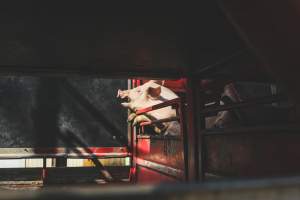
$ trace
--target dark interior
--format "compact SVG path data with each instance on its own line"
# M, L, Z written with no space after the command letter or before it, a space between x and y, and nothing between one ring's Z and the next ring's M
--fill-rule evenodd
M285 2L216 0L204 0L196 3L154 2L70 2L65 1L55 2L28 1L4 3L0 9L0 148L6 148L0 158L6 158L9 148L37 148L33 153L43 159L43 166L36 169L1 169L0 173L5 185L12 179L24 181L33 176L43 182L41 196L25 196L29 199L48 199L52 197L64 198L69 195L72 199L117 198L125 194L128 199L160 197L166 199L174 198L178 194L185 198L197 194L218 199L237 194L251 200L251 194L257 194L257 199L288 197L298 190L284 190L299 186L300 163L299 110L300 99L298 70L299 60L300 35L298 3L289 0ZM184 87L173 89L181 98L163 103L177 109L181 134L177 137L164 137L151 134L141 127L133 128L126 120L128 114L115 99L117 89L135 88L150 79L174 81L184 80ZM228 111L234 122L228 126L207 128L205 119L218 115L221 111ZM90 159L94 163L93 167L66 168L66 158L82 158ZM121 158L131 158L129 165L120 167L105 167L98 159ZM57 166L47 170L45 148L66 147L62 154L57 149L49 154L57 160ZM134 184L135 189L121 190L97 190L98 185ZM222 94L228 85L235 88L239 97L236 102ZM58 187L74 185L78 182L85 185L88 191L72 189L65 193ZM145 189L139 184L153 184ZM87 150L83 153L76 147L82 147ZM273 190L283 195L271 195ZM99 152L94 151L91 147L99 147ZM275 180L287 176L292 178Z

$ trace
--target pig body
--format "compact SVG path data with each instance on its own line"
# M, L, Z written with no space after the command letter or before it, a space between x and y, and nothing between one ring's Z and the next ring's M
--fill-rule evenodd
M148 107L168 101L179 97L175 93L167 88L156 83L155 81L151 80L151 81L130 90L121 91L120 89L117 96L123 99L128 99L128 102L122 103L123 106L131 110L133 113L129 115L128 121L133 121L134 125L146 121L158 120L176 116L176 110L170 106L162 108L157 110L151 111L144 115L135 115L134 111L144 108ZM175 127L179 127L179 122L166 122L155 127L155 132L159 133L163 132L168 135L179 135L180 128L173 128Z

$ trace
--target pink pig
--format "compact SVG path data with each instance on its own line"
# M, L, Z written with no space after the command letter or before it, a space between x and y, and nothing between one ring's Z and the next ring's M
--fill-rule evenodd
M144 84L135 88L128 90L118 90L118 95L116 96L129 101L122 103L122 106L131 110L133 112L128 116L128 121L133 121L133 125L136 125L142 122L167 118L176 116L176 110L170 106L149 112L145 115L136 115L134 112L139 109L148 107L170 100L174 99L178 97L174 92L167 88L158 84L158 81L150 80ZM166 130L170 130L167 134L175 135L179 134L180 127L178 122L166 122L162 124L163 128L154 127L155 132L158 133L164 132L166 135Z

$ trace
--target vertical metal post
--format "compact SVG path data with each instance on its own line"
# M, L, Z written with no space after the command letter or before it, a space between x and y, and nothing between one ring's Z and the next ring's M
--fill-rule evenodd
M128 137L127 135L128 139L128 144L129 150L132 150L133 145L132 144L132 128L128 123L127 125L127 129ZM130 79L128 79L127 85L127 89L131 89L133 84L132 85L132 80ZM128 114L129 116L130 112L128 109Z
M202 139L200 130L202 129L203 123L203 117L201 121L199 115L201 109L204 105L204 103L200 101L200 85L198 80L194 78L190 77L191 78L187 78L187 94L186 98L187 104L187 121L186 119L187 125L187 132L185 142L186 142L185 146L186 146L185 150L187 151L187 169L188 181L192 182L199 181L203 181L204 177L203 160L203 150Z
M196 119L198 135L198 163L199 177L199 181L205 181L205 147L204 134L203 136L204 131L206 128L206 124L205 115L200 114L200 111L204 109L205 107L205 102L203 94L204 93L200 91L200 84L198 81L197 88L197 108Z
M46 164L47 158L45 157L43 157L43 166L42 173L42 177L43 185L45 183L47 176L47 162Z
M66 167L67 165L67 158L62 157L58 157L57 159L56 157L56 167Z
M181 98L181 100L178 106L176 112L177 110L177 116L181 117L180 118L180 131L183 144L184 162L184 180L187 181L188 181L188 159L187 140L186 133L187 135L186 128L186 120L184 103Z
M130 137L131 145L131 163L130 178L130 182L135 184L137 176L136 167L136 155L137 157L136 144L137 141L136 136L136 127L131 127L131 125L128 125L128 129ZM128 89L131 89L137 86L137 81L135 80L129 80L128 87Z

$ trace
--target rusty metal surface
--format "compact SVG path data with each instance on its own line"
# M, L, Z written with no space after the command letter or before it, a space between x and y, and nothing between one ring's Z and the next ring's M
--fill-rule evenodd
M300 174L300 155L299 151L300 145L300 134L290 134L286 132L282 134L263 134L263 132L257 134L258 130L256 132L245 134L236 134L212 135L205 137L205 150L206 154L205 165L205 170L210 173L223 176L230 178L244 178L267 177L293 175Z
M183 141L181 140L162 138L162 139L140 138L137 141L137 158L142 158L140 159L151 161L159 164L163 164L174 168L184 170L183 146Z

